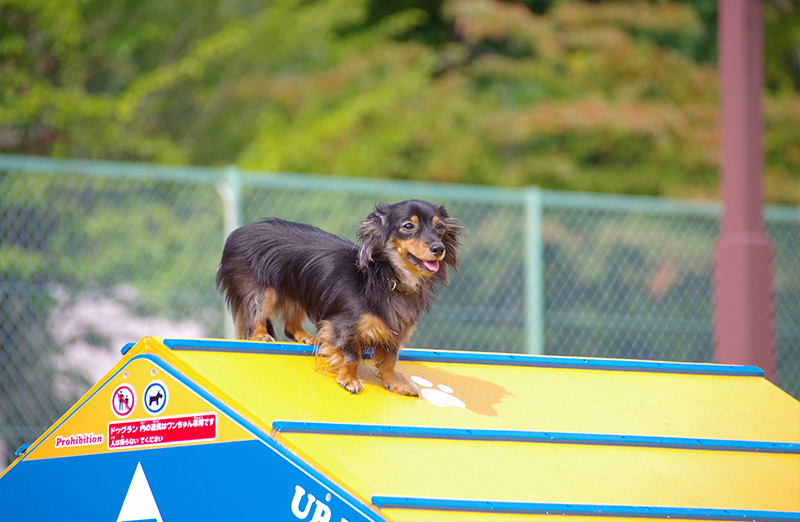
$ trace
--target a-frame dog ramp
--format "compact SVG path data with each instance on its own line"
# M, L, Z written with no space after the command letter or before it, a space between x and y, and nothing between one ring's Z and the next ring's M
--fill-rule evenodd
M730 366L405 350L398 367L421 386L421 398L399 397L384 390L365 364L363 393L353 397L339 388L332 377L317 372L311 348L293 344L144 338L127 352L119 364L0 476L0 521L195 521L260 520L329 522L395 520L399 521L574 520L800 520L800 404L764 379L757 368Z

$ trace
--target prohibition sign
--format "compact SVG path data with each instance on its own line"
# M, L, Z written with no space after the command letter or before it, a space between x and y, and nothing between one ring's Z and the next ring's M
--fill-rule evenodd
M111 397L111 408L113 413L120 418L124 418L130 415L134 408L136 403L136 396L133 387L127 384L121 384L116 387Z

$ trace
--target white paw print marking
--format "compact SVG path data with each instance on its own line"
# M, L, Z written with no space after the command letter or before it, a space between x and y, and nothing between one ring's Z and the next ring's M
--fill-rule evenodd
M466 405L463 401L453 395L453 389L445 384L440 384L435 387L429 380L419 376L412 376L409 378L420 387L420 394L423 399L436 406L441 407L445 407L452 406L460 408L464 408Z

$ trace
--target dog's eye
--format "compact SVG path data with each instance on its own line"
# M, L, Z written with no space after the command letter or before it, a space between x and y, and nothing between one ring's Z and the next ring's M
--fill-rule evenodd
M435 224L435 229L438 231L443 231L445 228L445 224L440 221Z
M402 230L406 232L410 232L414 230L416 227L414 223L409 221L409 222L404 223L401 227Z

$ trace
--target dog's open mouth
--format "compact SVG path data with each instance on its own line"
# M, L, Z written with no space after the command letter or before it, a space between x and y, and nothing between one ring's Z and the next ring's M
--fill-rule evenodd
M435 260L430 261L421 259L416 257L410 253L407 253L407 256L410 261L423 270L432 273L436 273L439 269L439 261Z

